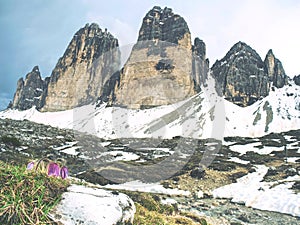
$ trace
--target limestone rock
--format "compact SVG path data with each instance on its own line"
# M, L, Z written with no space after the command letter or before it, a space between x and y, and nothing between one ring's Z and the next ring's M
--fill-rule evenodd
M259 99L268 95L269 91L269 87L268 76L264 70L264 63L256 51L246 44L242 42L239 42L234 45L226 55L226 56L219 61L217 60L211 69L214 76L217 82L217 91L222 95L228 100L236 104L241 106L245 106L250 105Z
M271 49L270 49L267 54L264 61L265 67L265 71L268 75L269 79L269 81L273 83L274 86L278 88L282 88L286 83L287 85L287 75L286 75L283 67L281 61L276 58L275 57Z
M288 83L288 78L280 61L276 58L271 49L268 52L263 62L261 58L254 49L242 42L237 42L230 50L225 57L215 63L211 68L213 75L217 81L216 88L219 94L223 96L228 100L240 106L247 106L252 104L259 99L268 95L271 86L281 88Z
M193 56L193 77L195 85L195 90L199 93L201 89L200 86L206 84L207 77L209 69L209 61L206 57L206 46L203 40L202 40L197 37L194 40L194 45L192 46Z
M192 47L189 39L184 36L190 36L190 32L186 22L182 17L178 15L173 13L172 9L166 7L163 9L158 6L154 6L146 15L143 20L143 22L139 32L138 42L146 41L151 40L158 40L172 43L176 44L180 44L188 48Z
M296 85L300 86L300 75L298 75L294 77L293 80Z
M195 49L192 45L189 29L184 19L180 16L173 13L172 9L155 6L145 15L139 34L138 41L133 48L129 58L124 67L118 76L114 78L114 86L110 88L110 96L112 96L114 104L124 106L130 108L145 108L170 104L183 100L197 93L200 89L200 77L199 73L204 65L202 62L205 57L205 43L197 39ZM200 63L195 61L201 61Z
M196 37L194 41L193 50L193 52L203 60L206 60L206 46L203 40L202 40L197 37Z
M111 35L106 29L104 31L100 29L98 25L93 23L82 28L74 35L63 56L59 59L57 64L52 72L47 89L47 91L44 96L44 105L42 109L44 111L56 111L69 109L90 103L96 100L101 94L103 85L110 76L119 68L120 58L118 47L118 40Z
M17 90L16 90L12 104L10 106L11 108L16 109L24 110L29 109L35 106L39 108L41 104L42 95L45 89L45 82L42 80L38 66L35 66L30 73L27 74L25 80L22 79L24 78L20 78L17 83Z
M136 211L134 203L129 197L124 194L116 192L107 191L102 189L86 187L77 185L73 185L69 187L67 192L63 194L61 202L50 212L50 216L56 223L63 224L71 224L96 225L100 224L103 225L128 224L133 222L134 216L135 211Z

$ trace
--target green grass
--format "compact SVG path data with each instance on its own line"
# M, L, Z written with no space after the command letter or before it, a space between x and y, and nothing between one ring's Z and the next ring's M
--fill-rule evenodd
M47 224L56 224L47 216L51 210L61 199L62 194L72 181L67 181L60 178L50 177L43 170L33 171L26 170L26 166L13 166L0 161L0 225L19 225L24 224L28 225ZM133 225L147 225L151 224L160 225L174 225L178 224L195 225L207 225L205 218L194 215L190 213L185 213L178 210L177 205L165 205L161 203L159 195L147 193L124 191L135 203L137 210L135 214Z
M0 224L12 224L16 225L23 224L52 224L51 220L48 217L49 211L60 201L62 192L65 192L68 185L68 181L52 177L48 177L45 173L32 171L27 171L25 165L22 167L9 165L0 161Z

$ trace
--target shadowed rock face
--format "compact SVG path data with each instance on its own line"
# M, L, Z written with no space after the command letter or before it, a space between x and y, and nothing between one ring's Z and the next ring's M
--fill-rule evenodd
M287 77L285 73L284 69L281 62L276 58L275 57L271 49L268 52L264 61L265 67L265 71L267 74L269 78L269 81L273 83L274 86L278 88L282 88L286 83L287 85Z
M224 95L226 99L240 106L247 106L252 104L259 99L268 95L272 85L279 88L283 87L287 82L287 77L280 61L276 59L271 49L270 51L269 51L264 62L254 49L242 42L239 42L234 45L226 55L226 56L219 61L218 59L211 69L214 76L217 82L216 88L220 95Z
M300 86L300 75L298 75L293 78L293 79L296 85Z
M107 30L103 31L95 24L87 25L85 27L80 29L74 36L64 54L59 60L51 75L50 80L45 97L45 104L42 109L44 111L54 111L70 109L79 106L93 102L101 95L103 85L108 77L118 69L120 60L120 57L118 49L118 42Z
M110 88L113 98L112 103L130 108L144 108L170 104L183 100L197 93L200 89L201 76L203 71L208 72L201 67L207 66L205 59L205 43L198 38L195 41L195 46L192 46L190 31L184 19L180 16L173 13L172 9L155 6L145 16L139 32L138 42L134 46L129 58L119 75L119 78L114 80L118 81L113 88Z
M26 75L25 80L22 78L19 79L17 85L17 89L15 93L13 101L10 106L10 108L24 110L29 109L35 105L38 109L42 103L41 98L42 100L42 95L45 89L46 85L45 81L42 80L39 70L38 66L35 66L32 70L31 72Z
M173 13L172 9L166 7L163 9L158 6L154 6L146 15L143 19L143 22L139 32L138 41L158 40L172 43L186 45L187 48L192 47L189 38L185 39L185 35L190 37L190 32L186 22L182 17L178 15ZM183 40L185 43L183 44Z

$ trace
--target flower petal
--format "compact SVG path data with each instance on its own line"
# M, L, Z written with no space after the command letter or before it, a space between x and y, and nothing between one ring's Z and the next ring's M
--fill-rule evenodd
M29 164L28 162L27 169L28 170L32 170L34 166L34 162L30 162Z
M54 176L56 177L60 175L60 168L58 164L56 163L51 162L50 164L49 162L48 169L48 176Z
M68 171L67 167L63 166L60 171L60 175L62 178L63 179L67 178L68 176Z

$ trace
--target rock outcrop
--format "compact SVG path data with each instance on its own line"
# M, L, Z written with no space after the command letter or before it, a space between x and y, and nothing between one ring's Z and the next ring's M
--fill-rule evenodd
M188 26L185 20L180 15L174 14L171 8L166 7L163 9L158 6L154 6L146 15L143 19L143 22L139 32L138 41L139 42L151 40L158 40L181 45L187 48L191 48L190 36L191 36Z
M62 197L62 201L50 212L50 216L56 223L63 224L105 224L109 225L122 224L132 224L134 217L135 211L136 211L134 203L127 195L121 193L104 190L105 189L94 188L76 185L73 185L68 188L68 191L64 193Z
M46 83L41 77L40 72L38 66L35 66L32 70L31 72L26 75L25 80L22 79L24 78L20 78L17 83L17 89L15 93L14 98L11 104L10 103L10 108L24 110L31 108L35 105L39 109L42 104L42 96L44 92L46 87Z
M279 88L283 87L287 82L287 77L280 61L276 59L271 49L268 53L265 60L263 61L256 51L246 44L242 42L237 42L230 50L222 60L217 60L211 69L214 76L217 82L216 88L219 94L224 96L224 98L240 106L247 106L252 104L261 98L268 95L272 85Z
M293 78L294 83L299 86L300 86L300 74L296 76Z
M114 88L110 88L113 98L113 103L130 108L144 108L170 104L183 100L197 93L200 89L200 80L202 80L199 73L203 71L203 66L207 64L201 62L205 60L205 46L204 42L197 38L195 41L195 47L192 46L190 31L184 19L180 16L173 13L172 9L155 6L145 16L139 32L138 42L134 46L130 56L121 72L120 70L119 78L112 78L115 82Z
M274 86L278 88L282 88L286 83L287 85L287 77L285 73L284 69L281 62L276 58L275 57L271 49L270 49L267 54L264 61L265 67L265 71L267 74L269 78L269 81L273 83Z
M257 100L262 97L267 96L269 91L268 78L264 71L264 64L260 57L256 51L246 44L242 42L238 42L238 43L234 45L226 55L226 56L219 61L217 60L211 69L214 76L217 82L217 91L222 95L228 100L236 104L241 106L245 106L250 105Z
M59 60L51 75L50 79L44 99L45 103L41 111L56 111L69 109L93 102L101 95L103 85L112 74L119 69L120 57L118 46L118 40L111 35L106 29L104 31L100 29L98 25L93 23L82 28L75 34L64 54Z

